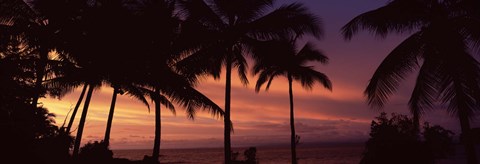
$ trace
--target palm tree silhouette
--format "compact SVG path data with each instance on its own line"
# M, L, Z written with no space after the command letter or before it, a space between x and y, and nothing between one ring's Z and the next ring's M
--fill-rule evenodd
M54 31L59 28L46 22L45 14L31 7L24 1L7 0L2 2L2 7L6 8L2 12L0 18L0 25L4 34L16 37L22 37L23 43L27 49L30 49L29 55L35 67L33 72L35 76L35 89L32 98L31 103L34 108L36 108L38 103L39 98L46 94L46 90L43 85L44 80L47 76L48 68L54 63L49 58L49 54L55 47L54 43L56 42Z
M223 110L216 104L194 88L194 86L197 82L197 76L188 76L181 74L177 71L176 63L182 59L182 51L184 51L181 40L179 40L180 25L181 21L179 16L176 12L176 0L142 0L134 3L129 6L135 14L137 22L142 28L138 29L139 35L143 35L142 39L142 43L134 46L142 47L136 49L137 54L142 55L142 60L140 60L134 68L139 71L134 73L133 84L139 88L142 93L154 102L155 110L155 133L152 157L153 161L158 161L160 152L161 136L161 105L163 105L175 114L176 112L174 104L178 104L185 108L188 118L193 119L199 108L207 111L214 116L224 116Z
M222 66L226 66L225 91L225 96L224 137L224 147L225 163L230 163L231 159L231 132L232 132L230 115L231 91L231 82L232 68L236 67L241 81L245 85L249 83L246 74L248 66L244 56L251 46L252 40L262 40L276 38L286 34L312 34L319 37L321 32L317 18L309 13L301 4L295 3L282 6L276 9L271 9L275 0L218 0L214 1L194 0L183 0L179 3L183 9L186 19L183 25L182 35L191 38L183 43L186 47L191 48L191 55L178 64L191 67L186 67L182 72L196 74L200 74L205 73L210 74L217 79L220 77Z
M314 49L314 46L310 43L305 44L302 49L297 50L295 43L296 39L288 40L284 39L284 40L269 41L262 43L253 50L254 53L266 54L269 56L265 56L257 60L253 70L255 74L259 74L255 89L257 93L266 82L266 91L270 87L271 83L275 77L282 76L287 77L289 86L290 114L291 140L291 147L292 163L297 163L296 150L296 139L294 119L294 114L293 91L292 84L293 80L300 81L302 86L307 89L312 89L316 81L321 84L326 88L330 90L332 89L332 85L328 77L324 74L313 69L313 66L307 66L308 63L313 61L325 64L328 62L328 58L321 52Z
M390 52L377 69L370 81L365 91L369 103L372 107L381 108L388 100L389 96L395 92L400 83L406 76L414 71L418 70L418 74L413 92L409 101L409 108L414 117L417 131L419 131L420 116L428 109L432 109L437 104L445 104L449 113L459 118L462 131L465 136L465 146L469 164L478 163L472 138L468 135L470 130L470 124L469 119L473 117L473 112L479 109L475 104L480 100L480 88L479 84L480 72L479 63L470 53L470 46L477 47L480 38L478 27L480 23L477 15L473 15L474 11L465 5L474 1L407 1L395 0L382 7L362 14L354 18L342 28L343 35L349 39L360 30L368 30L377 35L383 37L390 33L397 33L414 32L391 52Z
M69 71L68 76L61 77L57 80L64 84L82 84L88 87L81 117L80 119L73 149L73 156L77 157L78 155L88 110L93 93L95 89L101 87L103 82L108 79L107 75L113 71L109 71L119 67L114 63L108 66L104 64L115 58L116 52L123 50L111 49L112 45L120 41L112 39L113 32L109 28L116 25L118 18L111 16L117 13L119 17L124 16L123 12L119 11L120 9L111 7L109 3L96 3L90 4L86 1L69 2L68 6L74 6L80 8L78 13L72 13L73 17L71 22L63 22L65 27L59 34L63 41L58 47L60 51L67 53L68 58L74 60L77 68ZM51 4L47 3L51 8L55 7L55 3ZM71 123L74 117L72 114ZM82 101L79 99L78 104ZM126 47L121 45L119 47Z
M117 96L119 94L121 95L126 94L138 100L148 107L148 109L150 109L149 104L146 98L145 97L145 93L139 88L131 82L127 83L127 81L122 81L123 85L119 85L119 83L116 83L112 84L113 92L112 99L109 111L106 128L104 139L104 143L108 146L109 146L110 136L114 113Z
M50 49L55 49L60 58L68 62L67 63L63 62L63 66L59 68L59 72L71 71L79 68L75 65L76 61L72 50L74 46L71 45L77 42L81 35L78 35L82 30L79 30L79 20L88 5L86 0L71 1L65 0L60 1L38 0L30 0L32 1L27 1L33 8L36 13L40 13L40 17L45 21L41 21L52 28L50 30L52 33L48 35L56 36L54 40L48 39L39 40L38 42L43 43L43 42L50 43ZM87 89L88 85L79 83L78 79L73 80L71 77L65 78L63 74L57 74L45 84L44 84L50 92L54 90L53 95L61 97L70 92L80 85L84 85L78 101L74 109L68 124L66 130L69 133L79 107ZM72 32L76 33L78 34L74 36ZM16 1L20 3L24 1ZM40 75L36 77L40 79ZM81 47L80 45L75 47ZM44 58L47 55L43 55Z
M186 113L188 118L193 120L198 108L206 110L214 116L222 117L224 113L222 109L212 101L194 88L192 82L189 82L185 77L172 71L164 70L162 71L157 71L163 76L156 76L159 78L150 78L151 82L144 83L143 93L151 98L155 106L155 131L154 146L152 156L153 160L157 161L160 153L161 129L161 104L168 108L174 115L176 112L173 102L180 105L186 109Z
M80 94L79 97L70 117L69 122L66 128L66 132L69 133L70 133L71 129L72 126L78 110L80 106L82 101L83 101L84 96L88 87L87 85L84 85Z

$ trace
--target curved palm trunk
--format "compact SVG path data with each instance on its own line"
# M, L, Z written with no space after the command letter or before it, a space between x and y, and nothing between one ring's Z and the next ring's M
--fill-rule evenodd
M71 128L73 124L74 120L76 116L76 114L80 106L86 91L88 85L86 83L83 88L81 94L80 92L80 96L74 109L71 116L67 127L66 130L67 133L70 133Z
M152 157L155 162L158 162L160 151L161 133L161 115L160 98L159 100L160 95L159 90L156 90L155 92L155 96L156 96L154 100L155 106L155 130L154 145Z
M230 164L231 162L231 135L230 137L231 131L230 109L231 89L231 76L232 58L231 54L227 54L226 69L226 79L225 100L225 104L224 125L224 148L225 164Z
M476 154L475 146L474 141L470 132L471 132L470 124L467 112L463 109L459 109L459 116L461 127L462 132L463 136L463 142L465 149L465 150L467 157L468 164L478 164L478 160Z
M89 83L89 88L87 94L87 95L84 106L79 124L78 130L75 139L74 147L73 152L73 156L74 158L78 156L81 140L85 123L89 105L93 92L94 88L95 87L90 84Z
M39 98L42 93L42 87L43 79L45 75L46 63L48 59L48 50L44 48L40 48L40 57L38 62L36 65L36 71L35 90L35 94L33 97L32 102L32 106L36 108L38 103Z
M113 92L111 104L108 117L106 129L104 139L104 143L108 146L109 146L109 142L111 129L113 118L114 112L117 96L119 92L119 89L116 87L114 87L113 90L114 90Z
M296 137L294 121L294 112L293 95L292 82L292 78L290 74L288 74L289 90L290 109L290 117L291 135L291 148L292 164L297 164L296 149Z

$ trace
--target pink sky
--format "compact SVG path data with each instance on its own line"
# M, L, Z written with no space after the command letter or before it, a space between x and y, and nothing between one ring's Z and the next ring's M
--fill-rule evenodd
M323 72L329 76L333 84L333 92L322 89L319 84L311 91L304 90L299 84L294 84L294 96L297 134L301 136L301 142L305 143L320 142L364 142L368 137L371 120L379 115L379 111L372 110L366 104L363 92L373 72L383 59L405 36L399 35L391 35L385 39L376 38L367 32L361 33L348 42L343 40L340 33L340 28L356 15L377 8L387 2L380 0L325 0L319 1L299 0L318 16L322 18L325 35L322 40L310 40L331 59L327 66L315 66L316 70ZM290 136L289 125L289 113L288 86L284 78L275 79L269 91L254 92L255 77L249 76L250 85L244 86L240 84L238 77L234 76L232 80L232 120L235 131L232 135L232 146L258 146L274 144L281 144L288 145ZM162 148L213 147L223 147L223 121L212 117L207 113L199 112L194 120L188 120L183 109L177 106L177 115L173 116L169 110L162 110ZM118 96L111 134L111 147L115 149L144 148L149 149L153 147L154 124L154 112L149 113L145 106L126 95ZM113 90L107 86L95 92L89 110L82 144L91 141L103 139L109 107ZM62 124L68 111L75 106L79 92L77 91L68 95L60 100L47 98L41 100L46 108L57 115L57 125ZM410 79L405 81L386 106L384 111L408 114L407 102L414 82L414 73ZM197 88L220 106L224 106L224 78L217 81L206 77ZM433 110L423 119L434 124L439 124L459 134L458 120L446 114L445 110ZM292 0L279 0L277 4L283 4ZM79 111L73 129L75 129L80 116ZM473 127L479 127L478 121L473 123Z

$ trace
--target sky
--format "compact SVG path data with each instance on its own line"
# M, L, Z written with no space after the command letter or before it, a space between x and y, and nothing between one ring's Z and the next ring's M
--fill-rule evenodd
M341 27L354 17L364 12L378 8L387 3L387 0L296 0L278 0L276 7L280 5L295 2L303 3L311 12L321 18L325 34L320 40L304 38L313 43L331 59L328 65L320 65L312 64L316 70L325 73L333 83L333 91L324 90L318 83L312 90L305 90L298 83L294 83L293 88L295 111L295 123L297 135L301 137L300 143L308 144L315 143L361 143L366 141L369 136L371 121L382 111L371 109L367 104L363 92L376 68L387 54L409 34L390 35L386 38L378 38L367 32L361 32L348 42L344 40L340 32ZM263 90L258 93L254 92L256 77L249 75L250 84L245 86L240 83L238 77L234 74L232 81L231 119L235 130L232 136L232 147L241 147L279 145L288 145L290 141L288 84L286 78L278 78L273 81L271 88L267 91ZM216 118L205 112L198 112L194 120L188 120L182 107L177 107L177 114L173 115L169 110L162 110L162 148L223 147L223 120ZM149 149L153 148L154 128L154 111L149 112L146 106L127 95L122 95L117 98L110 143L112 149ZM104 87L95 92L92 98L82 139L82 144L103 139L113 89ZM384 112L391 113L408 114L408 100L414 84L415 74L411 74L401 85L396 93L392 95L389 102L384 108ZM40 100L47 109L56 114L57 125L67 124L66 116L75 105L79 95L80 89L60 99L46 98ZM222 75L219 81L206 76L196 88L223 108L224 104L224 89L225 80ZM457 119L451 116L443 109L430 110L421 120L437 124L455 132L457 138L460 133L460 127ZM79 111L75 120L73 136L75 134L81 112ZM472 127L480 127L479 121L472 121Z

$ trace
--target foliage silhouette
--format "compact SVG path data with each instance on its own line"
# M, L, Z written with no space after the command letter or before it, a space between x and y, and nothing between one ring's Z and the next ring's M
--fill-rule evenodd
M354 18L341 29L345 39L350 39L360 30L367 30L380 37L385 37L390 33L413 33L390 52L377 69L370 81L365 91L369 103L372 107L380 108L387 102L390 95L394 93L404 78L414 71L418 71L415 87L409 101L409 107L414 119L417 131L420 131L420 117L426 110L431 109L439 104L447 106L447 111L459 119L463 134L470 134L470 119L474 117L474 113L479 110L478 105L480 98L480 63L472 56L480 47L480 21L478 13L480 2L471 0L453 1L441 1L393 0L384 6L362 14ZM466 135L465 149L467 153L469 164L478 164L472 137L470 135Z
M257 157L256 159L256 154L257 150L256 147L250 147L244 151L243 155L245 160L239 160L237 159L239 154L238 152L232 152L232 161L230 161L234 164L255 164L259 163Z
M366 148L360 163L363 164L382 164L384 163L399 164L409 163L414 164L422 164L435 163L435 159L444 158L448 155L452 155L453 151L453 133L437 125L432 127L425 123L423 136L425 140L420 140L413 120L404 115L392 114L390 119L386 113L381 113L380 117L376 117L377 120L372 121L370 134L371 138L366 143Z
M82 147L78 156L78 160L85 163L98 162L102 163L112 161L113 159L113 152L111 151L106 143L102 141L94 141L93 143L89 142Z

